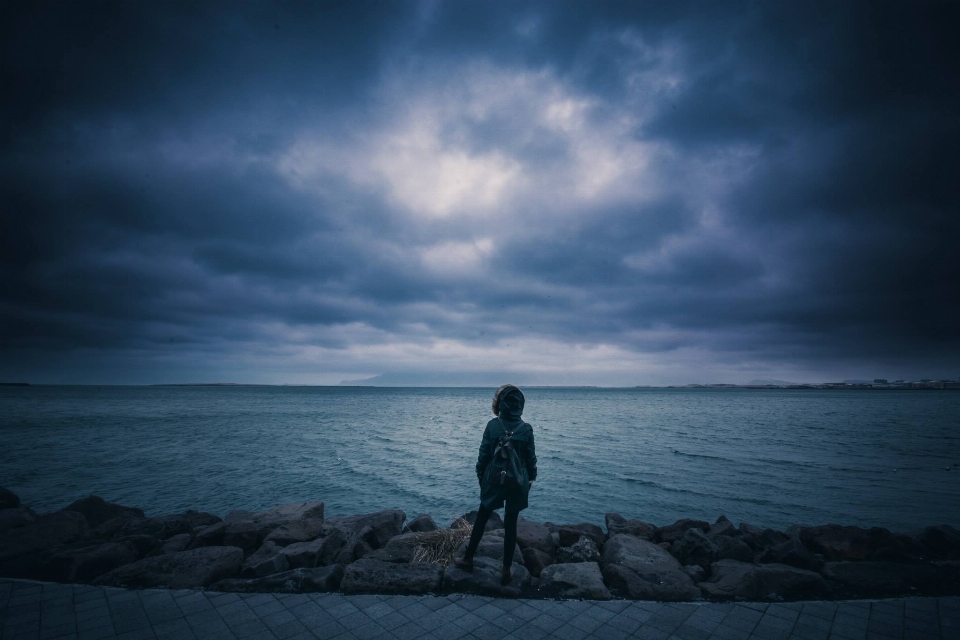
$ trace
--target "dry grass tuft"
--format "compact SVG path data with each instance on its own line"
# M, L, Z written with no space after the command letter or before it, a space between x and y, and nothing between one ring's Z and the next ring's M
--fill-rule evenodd
M464 540L470 536L472 525L460 517L450 529L442 529L418 534L412 562L433 562L445 567L452 563L456 550Z

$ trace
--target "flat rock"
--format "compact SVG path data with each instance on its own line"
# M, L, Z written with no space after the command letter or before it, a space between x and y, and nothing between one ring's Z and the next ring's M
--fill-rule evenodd
M86 519L82 514L75 512L56 512L38 518L33 522L20 527L12 528L0 534L0 562L54 548L86 537L89 529Z
M232 578L221 580L211 585L210 589L216 591L248 593L303 593L336 591L339 587L345 570L341 564L322 567L310 568L298 568L255 579L236 579Z
M559 537L560 546L571 546L575 544L581 536L586 536L592 539L597 548L602 551L606 538L605 534L599 526L591 523L580 523L563 525L556 531Z
M443 568L437 563L394 563L364 558L346 566L340 588L346 593L409 594L422 594L440 591Z
M658 545L631 535L617 534L608 539L602 554L601 571L608 586L622 591L631 598L648 600L677 601L691 600L699 596L700 592L675 558Z
M247 557L241 565L240 574L242 578L259 578L286 571L290 568L289 559L280 553L285 548L268 540L254 553Z
M158 539L164 540L178 534L187 533L193 534L195 528L207 526L220 522L220 517L207 513L190 510L183 513L171 514L150 518L134 518L127 520L116 532L114 536L149 535Z
M621 534L632 535L642 539L655 542L657 537L657 527L649 523L640 520L630 519L626 519L617 513L612 512L605 514L605 523L609 536Z
M552 555L555 551L554 541L549 528L543 524L520 517L517 524L517 540L518 546L522 549L535 548L547 554Z
M488 532L492 530L504 528L504 523L498 512L494 511L490 516L483 531ZM474 510L469 512L458 518L451 523L450 528L457 528L464 521L472 526L475 522L478 511Z
M595 563L600 561L600 553L596 545L592 539L583 535L572 546L561 547L556 551L556 563Z
M827 585L821 574L777 563L759 565L731 560L719 560L711 565L710 579L698 584L704 595L711 598L723 600L738 598L757 600L774 598L795 599L821 597L827 590Z
M419 514L403 528L402 533L413 532L428 532L438 530L439 528L431 516L427 514Z
M5 509L10 509L19 507L21 503L19 497L11 491L3 487L0 487L0 510Z
M538 590L544 594L564 598L572 598L598 600L608 600L612 597L603 580L599 565L595 562L583 562L579 563L555 564L543 569L540 578Z
M265 541L271 541L281 546L285 546L293 543L310 541L320 536L324 520L321 518L306 518L283 525L274 529L266 536Z
M702 530L696 527L691 527L685 531L683 536L672 544L671 554L678 559L682 565L699 565L703 567L709 567L711 563L717 560L719 548L707 536Z
M660 542L665 542L672 543L682 538L685 532L691 528L697 528L706 533L710 528L710 524L704 521L688 519L681 519L667 526L658 528L658 537Z
M759 563L778 563L812 571L819 572L823 569L824 561L807 549L800 540L792 538L784 542L768 548L759 556Z
M63 511L71 511L82 513L86 518L90 527L95 528L116 517L128 514L136 518L144 518L144 512L138 508L124 506L106 501L99 496L91 495L90 496L77 500L63 509Z
M9 530L25 526L37 521L38 515L29 508L23 505L16 507L0 509L0 535Z
M523 560L524 565L533 577L539 577L544 568L553 564L553 557L534 547L528 547L522 550Z
M244 558L243 550L235 547L204 547L197 549L146 558L111 571L94 580L94 584L133 588L165 587L174 589L206 587L220 580L233 576L238 570Z
M813 552L823 554L827 560L837 561L848 560L907 560L908 556L901 542L889 530L878 527L867 529L858 527L830 524L816 527L805 527L800 530L800 539L805 547Z
M356 534L374 549L380 548L391 538L401 534L404 521L406 517L404 510L388 509L373 513L327 519L324 524L324 531L339 529Z
M502 597L517 597L521 595L522 590L530 584L531 577L529 573L522 565L514 564L511 569L512 573L511 580L507 585L500 585L502 561L487 557L477 556L474 560L473 572L467 572L460 569L453 564L447 567L443 575L443 588L456 592Z

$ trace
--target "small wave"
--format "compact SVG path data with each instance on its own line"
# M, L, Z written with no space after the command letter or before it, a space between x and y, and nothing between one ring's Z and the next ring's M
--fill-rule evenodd
M686 457L708 459L726 461L733 461L728 458L721 456L716 456L712 455L691 453L683 452L679 450L673 450L673 454L680 455Z

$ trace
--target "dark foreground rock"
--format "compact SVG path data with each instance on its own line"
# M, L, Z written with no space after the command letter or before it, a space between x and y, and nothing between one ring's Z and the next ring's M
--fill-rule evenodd
M538 522L527 520L521 517L519 517L517 527L517 543L521 549L533 548L552 556L555 551L555 544L549 528L545 525Z
M38 516L30 508L21 505L17 507L11 508L0 509L0 535L11 529L22 527L37 521Z
M235 547L205 547L186 551L147 558L116 569L95 580L93 584L135 588L168 587L166 588L191 588L206 587L218 581L236 574L244 558L243 550Z
M522 550L523 559L523 563L533 577L539 577L543 569L553 564L553 558L549 554L532 547L528 547Z
M623 534L632 535L652 542L656 542L657 534L657 528L653 525L640 520L626 519L618 513L605 513L605 522L608 532L608 536Z
M219 517L208 513L189 510L183 513L171 514L150 518L143 518L131 517L120 527L114 535L119 536L148 535L161 540L165 540L178 534L187 533L192 534L195 529L215 524L221 521ZM69 510L63 513L71 513ZM134 514L126 514L130 516Z
M579 523L560 526L557 531L560 546L567 547L572 546L578 542L581 536L585 536L592 540L598 549L602 551L605 543L606 537L601 528L595 524L589 523Z
M836 595L840 597L855 595L861 597L887 597L901 595L938 595L960 592L960 563L956 562L919 563L911 564L876 561L847 562L827 562L823 569L823 575L834 583Z
M9 509L18 507L21 503L19 497L11 491L3 487L0 487L0 509Z
M264 542L269 541L282 546L300 542L306 542L314 539L320 536L324 521L322 518L306 518L294 522L282 525L274 529L265 537Z
M336 529L357 534L360 538L374 549L381 547L391 538L401 533L406 514L403 510L389 509L373 513L327 519L324 524L324 531Z
M66 511L41 516L34 521L23 526L10 529L0 534L0 574L10 577L29 577L17 572L10 572L10 568L5 568L6 563L18 560L17 564L29 565L31 561L30 555L53 549L61 545L83 539L87 536L89 529L86 519L81 513Z
M601 570L607 586L619 590L630 598L647 600L678 601L692 600L700 595L700 591L684 571L679 562L665 550L653 543L629 535L621 534L612 537L607 541L602 555Z
M144 512L140 508L128 507L106 501L98 496L92 495L75 501L62 510L83 513L91 528L95 528L116 517L128 515L135 519L144 519Z
M500 585L502 562L488 557L476 556L472 573L464 571L452 564L447 567L443 575L443 587L452 591L482 595L506 597L518 597L530 583L530 574L522 565L514 564L511 569L512 573L510 584Z
M822 571L824 564L823 559L810 552L799 539L792 538L784 542L768 548L760 555L759 562L764 563L778 563L818 572Z
M799 538L806 548L813 552L823 554L827 560L839 561L846 560L906 560L908 556L901 542L889 530L878 527L867 529L858 527L831 524L822 526L801 528Z
M285 548L273 542L268 540L254 553L245 559L241 566L241 577L249 579L260 578L285 571L290 568L289 559L280 552Z
M601 557L596 545L592 539L586 536L581 536L573 545L561 547L557 550L556 557L556 563L579 563L590 562L594 563L599 562Z
M598 563L594 562L556 564L546 567L540 575L539 591L546 595L564 598L576 598L596 600L606 600L612 597L604 582Z
M414 594L420 594L440 591L443 568L437 563L395 563L363 558L346 567L340 589L346 593Z
M218 581L211 586L210 590L247 593L303 593L336 591L339 587L345 570L341 564L323 567L311 568L299 568L255 579L235 579L231 578Z
M919 544L930 558L955 560L960 559L960 533L955 528L948 525L937 525L928 527L909 536L913 541Z
M110 542L65 549L54 554L43 562L43 573L51 580L63 582L89 582L112 570L136 561L139 556L137 547L131 542Z
M693 528L697 528L705 533L710 530L710 524L704 521L687 519L681 519L672 524L658 529L658 541L663 542L672 543L682 538L688 529Z
M759 565L731 560L721 560L711 564L710 579L697 585L707 597L723 600L739 598L753 600L776 598L798 599L819 597L826 593L827 585L821 574L776 563Z

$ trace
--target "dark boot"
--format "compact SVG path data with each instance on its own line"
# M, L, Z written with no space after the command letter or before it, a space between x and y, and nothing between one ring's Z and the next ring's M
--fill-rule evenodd
M473 572L473 554L466 553L461 557L455 558L454 563L457 567L464 571L469 572Z
M500 584L506 586L511 582L511 567L503 567L501 577Z

